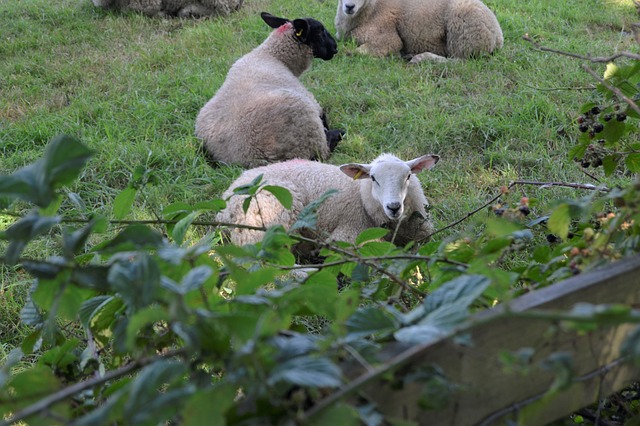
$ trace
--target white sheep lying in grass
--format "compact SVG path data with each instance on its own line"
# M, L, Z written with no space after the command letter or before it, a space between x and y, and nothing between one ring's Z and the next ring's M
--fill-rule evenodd
M223 195L223 199L228 199L226 208L218 214L216 219L222 222L264 227L281 224L288 229L294 224L301 211L310 203L320 198L326 192L335 188L338 192L329 198L319 207L316 232L303 235L315 236L331 241L345 241L353 243L361 232L372 227L385 227L393 229L388 235L389 239L395 234L394 242L401 245L427 237L434 231L425 209L428 203L415 173L432 168L440 158L434 155L425 155L409 161L403 161L390 154L383 154L370 164L360 164L354 163L337 166L304 160L291 160L245 171L229 188ZM286 210L270 191L258 191L245 214L242 206L247 196L234 195L234 188L251 183L258 175L263 175L262 183L286 187L293 196L292 210ZM258 242L263 236L263 232L243 229L231 229L231 241L237 245Z
M92 0L95 6L109 9L113 9L126 11L129 10L141 13L151 17L159 16L157 17L174 16L184 18L195 18L209 16L226 16L242 7L243 0Z
M425 60L442 61L446 58L467 58L494 52L503 45L503 36L501 28L493 12L479 0L339 0L335 23L338 38L354 39L358 45L358 52L383 57L397 52L411 58L412 64Z
M262 44L241 58L231 67L223 84L212 99L201 110L196 121L196 135L203 140L203 146L212 160L249 167L254 167L293 158L326 160L344 133L339 130L329 130L323 109L300 81L298 77L310 67L314 57L329 61L337 52L337 43L320 22L310 18L290 20L273 16L264 12L260 15L268 25L275 29Z

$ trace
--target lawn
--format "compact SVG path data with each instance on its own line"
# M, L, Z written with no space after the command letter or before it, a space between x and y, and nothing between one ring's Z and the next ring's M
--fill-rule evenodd
M165 206L177 202L195 203L216 198L241 172L240 167L210 167L199 151L200 141L193 135L197 112L215 93L233 62L264 40L271 31L258 16L262 10L291 19L310 16L320 20L334 34L335 1L251 0L230 17L197 20L148 18L137 14L110 12L95 8L90 0L26 0L0 3L0 174L8 174L40 158L47 143L59 133L76 137L96 152L77 183L65 189L59 212L70 218L100 214L111 218L114 198L144 171L146 185L139 191L128 219L155 219ZM376 58L356 55L354 43L339 41L339 53L330 61L318 61L300 78L326 110L332 127L346 129L346 135L329 161L333 164L368 162L385 151L407 159L430 153L442 157L436 168L419 176L431 205L435 228L444 228L483 205L513 180L600 184L612 187L629 182L630 176L621 171L605 177L601 169L584 169L568 155L580 135L576 121L582 103L603 101L594 89L596 83L580 66L580 60L537 49L522 38L526 34L545 47L583 55L605 56L622 51L639 51L631 29L639 17L632 0L568 0L564 2L500 0L486 0L504 30L504 47L489 58L410 65L400 57ZM0 265L0 360L24 338L25 328L17 321L31 279L20 269ZM546 214L558 200L583 196L586 192L577 188L520 186L505 198L512 202L528 196L534 217ZM40 258L58 254L58 242L54 236L30 245L25 255ZM475 217L490 214L485 210L438 235L437 241L476 230ZM17 203L10 214L0 213L0 230L10 225L28 206ZM606 64L590 64L600 75Z

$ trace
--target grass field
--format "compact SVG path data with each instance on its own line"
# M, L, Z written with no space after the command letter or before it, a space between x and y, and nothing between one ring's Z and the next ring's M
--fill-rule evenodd
M0 0L0 173L9 173L39 158L47 142L60 132L75 136L97 152L78 183L67 190L83 199L81 205L67 198L60 207L68 217L93 212L109 215L114 197L129 183L134 169L141 165L158 177L158 184L145 188L136 201L131 219L154 218L168 204L182 200L191 203L217 197L242 169L231 167L210 168L198 152L199 142L194 135L195 115L221 84L232 62L264 40L270 31L258 16L262 10L290 18L310 16L320 20L334 33L335 1L246 0L243 9L229 18L199 20L151 19L135 14L110 13L95 8L89 0ZM353 161L366 162L387 151L408 159L428 152L442 156L437 168L420 176L431 203L436 226L446 226L488 200L500 187L515 179L596 183L566 155L578 134L574 122L581 104L594 98L594 83L574 59L536 50L521 37L527 33L545 46L581 54L607 55L624 50L638 51L630 29L638 17L632 0L568 0L563 2L490 0L485 3L496 13L505 35L505 46L492 57L464 62L432 63L410 66L400 58L378 59L354 55L355 45L339 42L339 54L329 62L316 61L302 79L328 113L331 126L346 129L346 136L329 162L336 164ZM0 266L0 341L10 346L20 341L21 331L17 318L29 279L25 274ZM579 196L575 190L525 188L526 195L537 200L534 213L541 214L558 198ZM28 254L44 256L56 253L55 241L44 240ZM594 171L603 184L612 186L627 177L619 174L606 179ZM0 215L0 227L7 226L14 218ZM449 232L464 230L464 223ZM600 73L605 65L593 65Z

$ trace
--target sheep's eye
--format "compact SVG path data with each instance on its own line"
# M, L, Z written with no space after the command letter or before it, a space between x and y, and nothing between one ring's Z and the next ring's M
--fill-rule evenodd
M371 178L373 182L377 183L377 182L374 176L372 175L371 174Z
M408 175L406 180L409 181L409 180L411 176L410 174Z

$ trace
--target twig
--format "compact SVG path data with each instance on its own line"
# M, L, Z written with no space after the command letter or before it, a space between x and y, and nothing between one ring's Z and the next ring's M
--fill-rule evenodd
M640 115L640 107L632 100L625 95L617 88L611 85L599 76L598 74L585 64L583 64L582 68L601 84L616 95L620 99L624 100L634 111ZM636 59L640 60L640 56Z
M565 182L547 182L529 181L520 180L516 181L512 181L509 186L510 187L514 185L531 185L538 186L542 188L550 187L555 186L573 188L578 189L591 190L595 190L605 192L610 192L609 188L602 186L598 186L590 184L567 183Z
M44 398L20 411L11 417L0 422L0 426L9 426L47 409L54 404L82 391L118 378L128 374L160 359L169 358L186 353L184 349L177 349L179 350L170 351L160 355L136 360L125 366L118 369L107 372L104 376L88 380L74 384Z
M373 261L396 260L412 260L428 262L432 261L449 264L466 268L468 264L444 258L438 258L434 257L409 254L404 254L402 255L381 256L371 257L357 257L319 264L310 264L287 266L272 264L268 264L269 266L276 267L283 270L295 270L311 268L319 268L343 265L347 263L351 263L355 261Z
M602 57L598 57L586 56L570 52L567 52L546 47L543 46L531 39L529 35L525 34L523 37L524 40L529 42L535 46L538 50L545 51L558 54L575 58L585 60L596 63L607 63L619 58L624 57L637 60L640 60L640 55L625 51L614 54L610 56Z

